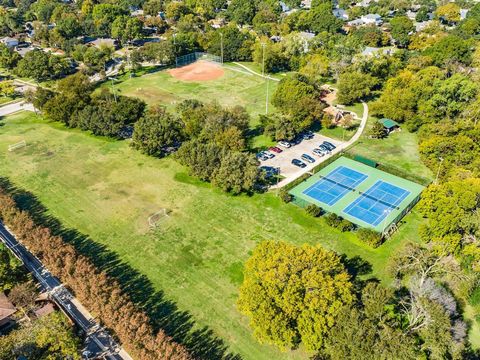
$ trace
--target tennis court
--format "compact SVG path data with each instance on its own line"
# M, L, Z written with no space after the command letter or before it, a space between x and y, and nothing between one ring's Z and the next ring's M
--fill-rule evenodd
M368 227L380 232L385 232L394 224L398 223L411 209L418 201L424 188L420 185L407 180L345 157L341 157L306 180L290 191L295 204L304 207L312 203L322 208L326 211L334 213L348 220L361 227Z
M344 213L348 214L364 222L369 225L376 226L380 224L392 212L396 210L400 210L399 206L410 193L410 192L401 188L383 181L377 181L366 193L362 193L357 199L345 208Z
M347 193L354 190L355 187L366 179L367 175L361 173L349 168L343 166L339 166L324 177L322 176L319 181L314 184L303 192L306 195L325 204L330 205L334 204Z

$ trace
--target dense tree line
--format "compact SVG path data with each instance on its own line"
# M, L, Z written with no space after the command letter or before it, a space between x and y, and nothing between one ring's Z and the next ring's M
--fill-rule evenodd
M102 323L115 332L122 344L137 359L189 359L190 357L185 349L176 343L161 330L155 333L146 314L122 290L118 282L103 271L98 270L88 258L78 253L73 246L67 243L60 236L54 236L48 228L37 225L26 211L19 210L14 200L5 190L0 189L0 218L2 222L8 225L18 240L43 262L47 268L65 284L74 291L75 295Z
M450 292L443 286L445 279L442 275L449 274L451 282L464 278L456 261L441 255L436 255L416 244L409 244L392 259L390 273L399 280L400 286L387 288L374 281L363 283L348 273L342 259L334 253L315 246L304 245L300 247L281 242L265 241L258 245L245 265L244 278L238 301L238 309L248 316L255 336L259 341L273 344L285 350L298 348L300 344L315 354L317 359L416 359L420 358L437 359L461 359L473 355L466 340L466 324L462 321L456 300Z

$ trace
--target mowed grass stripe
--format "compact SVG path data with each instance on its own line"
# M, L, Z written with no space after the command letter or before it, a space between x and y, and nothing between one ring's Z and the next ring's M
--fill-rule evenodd
M375 251L358 241L354 234L339 232L327 226L323 219L313 219L296 206L283 204L274 194L232 197L221 192L186 175L186 170L171 159L156 159L145 156L131 149L126 142L114 142L44 121L28 113L20 113L2 121L6 124L0 128L0 175L9 177L17 185L35 194L48 209L50 214L59 219L68 227L77 229L118 254L120 258L149 279L157 290L164 290L166 298L173 300L181 311L188 311L199 326L208 326L219 337L225 340L232 352L241 354L244 359L304 359L307 355L301 351L283 353L272 347L258 344L253 338L246 318L239 314L235 305L241 274L242 265L258 242L264 239L284 240L299 245L305 243L321 245L352 257L357 255L371 263L374 275L388 283L385 269L389 258L406 239L415 240L420 217L414 213L408 216L407 223L396 236ZM163 207L171 209L173 213L156 232L150 232L147 225L147 216ZM25 138L29 146L20 152L8 153L7 147L19 138Z

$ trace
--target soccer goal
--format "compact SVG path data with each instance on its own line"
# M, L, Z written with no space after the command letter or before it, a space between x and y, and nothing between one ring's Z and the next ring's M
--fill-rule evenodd
M8 151L11 152L12 152L21 148L23 148L27 145L25 140L22 141L8 146Z
M155 213L149 216L148 221L149 225L151 228L155 228L159 226L162 222L168 218L169 218L169 212L170 211L165 208L161 209Z

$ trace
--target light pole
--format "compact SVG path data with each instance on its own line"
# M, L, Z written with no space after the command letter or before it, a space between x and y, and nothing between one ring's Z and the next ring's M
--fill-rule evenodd
M435 180L435 184L438 184L438 180L442 164L444 160L444 158L440 157L439 158L440 162L438 168Z
M268 76L265 76L265 51L266 43L262 42L261 44L263 52L262 50L262 54L263 56L262 65L262 75L266 80L266 99L265 110L265 114L268 115L268 111L269 93L269 81Z
M178 59L176 53L177 53L176 48L176 35L174 32L173 37L174 49L174 53L176 65L177 68L178 66Z
M224 52L223 37L223 33L220 33L221 49L221 62L222 66L224 62Z

